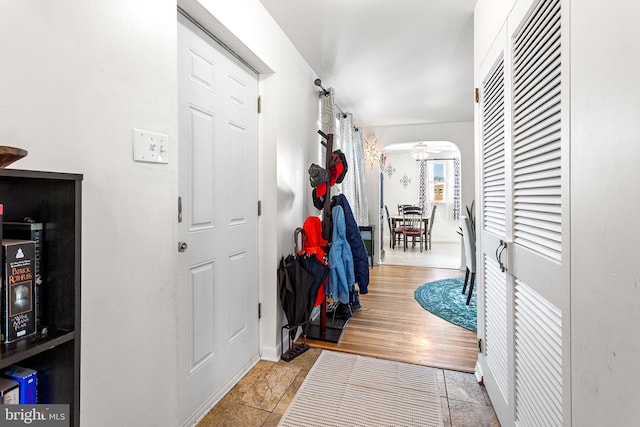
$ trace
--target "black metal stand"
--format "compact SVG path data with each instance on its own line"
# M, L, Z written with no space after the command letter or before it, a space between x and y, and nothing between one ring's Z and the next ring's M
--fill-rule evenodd
M349 319L334 319L326 318L325 328L323 332L322 327L321 329L320 319L311 322L304 327L307 337L314 340L338 343L340 340L345 327L347 326Z
M305 322L299 325L284 325L281 329L281 359L287 362L289 362L305 352L311 347L306 343L306 338L304 334L303 336L305 343L294 344L295 334L298 327L303 326L309 322ZM285 328L289 335L289 348L287 352L284 352L284 334Z

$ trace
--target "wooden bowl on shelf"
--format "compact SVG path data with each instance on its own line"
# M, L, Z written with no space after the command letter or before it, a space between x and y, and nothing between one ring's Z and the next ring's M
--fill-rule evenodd
M0 146L0 168L3 168L20 159L26 156L28 153L26 150L14 147L6 146Z

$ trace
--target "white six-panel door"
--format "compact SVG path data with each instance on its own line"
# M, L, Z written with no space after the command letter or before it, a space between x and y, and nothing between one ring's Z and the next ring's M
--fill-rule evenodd
M478 107L478 148L481 160L479 193L480 205L478 222L479 244L479 336L484 342L479 362L486 386L500 420L505 425L527 426L570 425L569 343L570 297L569 229L568 218L569 195L568 68L568 41L562 30L568 25L568 16L563 8L568 2L561 0L523 0L516 3L503 30L478 71L481 100Z
M230 57L213 41L181 16L178 23L179 132L179 193L181 197L182 215L178 235L183 251L179 255L180 292L179 332L180 354L180 417L184 425L190 425L226 392L250 367L258 358L259 341L258 304L257 152L257 77Z

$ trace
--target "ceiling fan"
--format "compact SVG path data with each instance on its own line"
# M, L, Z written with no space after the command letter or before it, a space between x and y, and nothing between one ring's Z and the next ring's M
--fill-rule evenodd
M412 150L411 155L415 160L426 160L430 154L435 154L440 153L444 151L450 151L454 149L454 146L450 142L444 141L436 141L432 142L420 142L414 145Z

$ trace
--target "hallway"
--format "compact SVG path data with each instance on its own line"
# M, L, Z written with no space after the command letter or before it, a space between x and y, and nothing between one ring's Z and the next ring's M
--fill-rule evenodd
M370 269L369 293L360 296L362 309L354 313L337 344L321 341L308 340L310 346L415 364L470 373L474 371L477 358L477 338L476 333L454 325L424 310L414 298L414 290L424 283L446 278L464 277L464 273L456 269L442 269L389 265L382 265Z
M277 362L259 361L254 367L196 426L200 427L275 427L293 399L297 391L322 350L315 348L311 349L289 363L281 361ZM473 374L438 369L438 379L443 416L444 427L475 427L482 426L495 427L500 425L496 417L484 387L477 383ZM344 425L341 420L331 419L331 414L328 409L326 426L337 426ZM349 426L358 420L347 420Z
M259 361L247 375L202 419L198 426L276 426L323 348L438 368L439 385L445 426L499 426L489 399L483 386L478 384L473 373L476 360L476 334L447 322L423 310L413 297L413 291L423 283L443 278L464 276L459 270L384 265L372 268L369 293L361 296L362 309L353 315L338 344L307 340L312 349L290 362L277 362ZM327 425L340 425L340 420L329 420Z
M389 236L386 235L384 252L383 265L397 265L438 268L451 269L459 269L461 262L462 246L460 241L456 242L445 242L433 241L431 250L420 252L419 247L413 248L409 247L405 252L401 243L393 249L389 247Z

